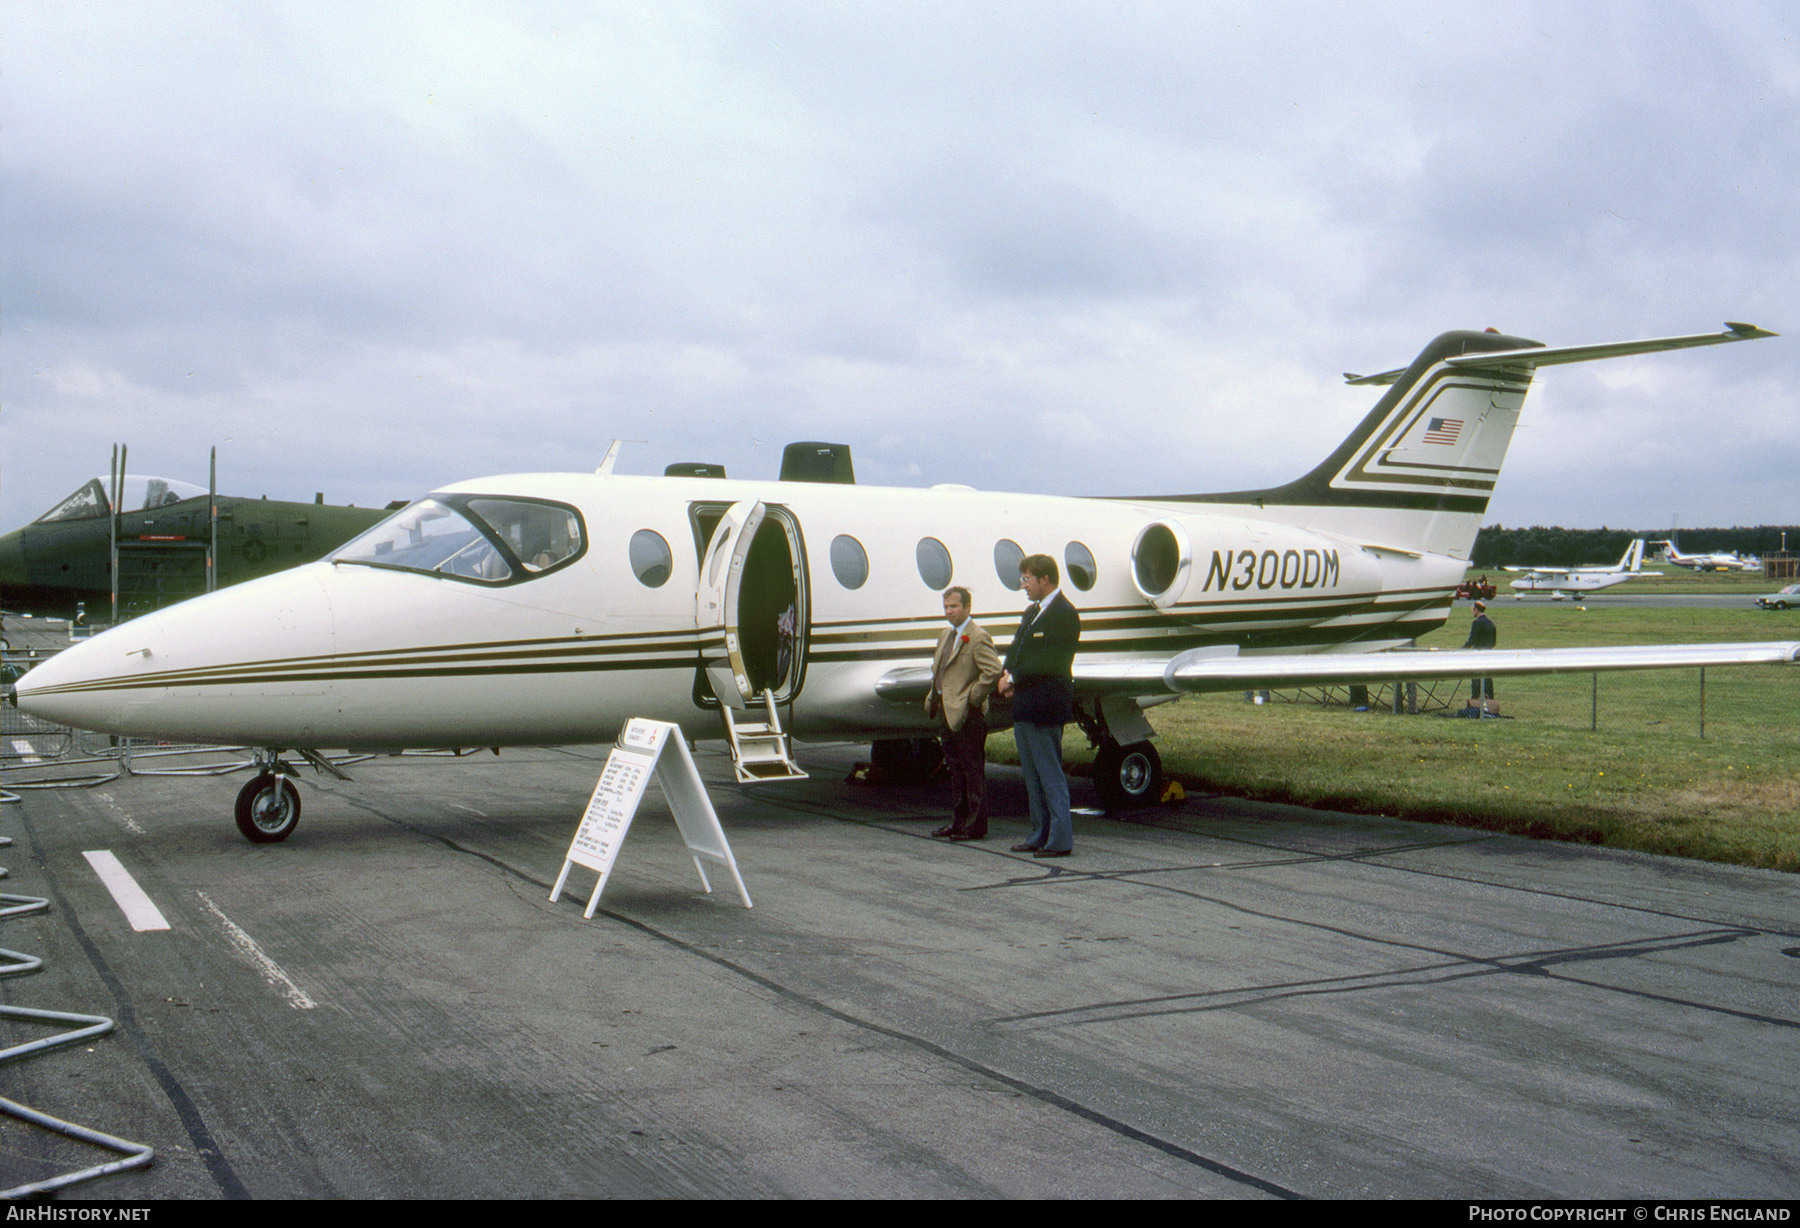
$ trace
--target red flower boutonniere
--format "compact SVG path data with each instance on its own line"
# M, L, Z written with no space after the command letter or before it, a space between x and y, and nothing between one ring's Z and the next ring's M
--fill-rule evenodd
M969 636L965 634L960 637L960 643L964 645L969 644Z

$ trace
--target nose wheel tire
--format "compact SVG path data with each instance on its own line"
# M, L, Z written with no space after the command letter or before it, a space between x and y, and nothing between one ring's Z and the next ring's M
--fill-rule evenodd
M1151 742L1145 741L1121 747L1108 740L1097 752L1094 765L1094 784L1103 806L1110 812L1153 806L1160 801L1164 785L1164 774L1159 754Z
M300 819L301 802L297 788L288 777L265 772L255 777L244 786L237 798L235 810L236 823L241 833L252 842L261 844L281 842L293 833Z

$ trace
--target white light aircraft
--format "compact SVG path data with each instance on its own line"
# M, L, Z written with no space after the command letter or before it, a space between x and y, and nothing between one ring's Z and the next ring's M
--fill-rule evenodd
M1667 540L1653 543L1663 547L1661 560L1687 569L1709 572L1723 570L1760 571L1764 568L1761 561L1753 556L1741 556L1733 551L1691 555L1679 552L1673 542Z
M1566 594L1572 592L1594 592L1620 584L1635 578L1662 575L1661 571L1642 571L1642 561L1646 542L1637 538L1629 546L1619 562L1613 567L1600 566L1567 568L1505 567L1505 571L1526 573L1522 578L1511 582L1509 587L1518 592L1545 592Z
M1005 643L1024 605L1017 564L1026 553L1054 555L1084 623L1075 679L1079 723L1097 747L1096 785L1110 804L1156 799L1162 775L1144 708L1176 694L1446 677L1797 660L1800 643L1510 651L1389 652L1444 623L1537 367L1774 336L1751 325L1730 324L1725 332L1558 349L1493 331L1444 333L1404 369L1349 380L1391 387L1336 450L1309 474L1276 489L1142 498L1080 498L982 492L964 487L888 489L842 484L850 458L838 456L838 483L584 474L503 475L450 485L407 507L319 562L153 612L64 652L18 682L18 706L43 719L121 735L257 746L260 770L238 797L238 827L260 843L286 838L300 816L290 751L329 771L321 750L596 743L635 715L706 727L718 706L769 696L795 735L920 740L934 733L922 710L946 585L972 588L978 617Z

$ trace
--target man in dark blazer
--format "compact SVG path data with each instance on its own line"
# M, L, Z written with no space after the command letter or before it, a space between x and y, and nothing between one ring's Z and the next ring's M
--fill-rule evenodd
M1032 825L1030 836L1012 849L1042 858L1067 856L1072 850L1072 822L1061 745L1064 725L1073 719L1072 663L1079 645L1080 617L1070 602L1059 591L1059 567L1051 556L1038 554L1025 557L1020 564L1021 584L1031 601L1004 661L998 692L1012 699L1015 741L1028 794Z
M1486 612L1486 604L1478 599L1473 604L1474 618L1469 636L1461 648L1467 649L1490 650L1495 648L1497 641L1497 627ZM1471 691L1470 708L1481 707L1484 701L1491 701L1495 698L1492 677L1476 677L1471 679Z
M966 587L948 588L943 595L943 608L949 627L941 636L933 660L933 688L926 701L926 714L937 719L945 758L953 784L953 809L951 822L933 831L931 836L959 842L984 839L989 828L985 800L985 752L988 700L997 685L1002 665L991 636L971 617L972 596Z

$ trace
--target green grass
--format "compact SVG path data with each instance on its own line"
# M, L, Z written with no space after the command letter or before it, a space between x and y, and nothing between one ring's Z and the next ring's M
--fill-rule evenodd
M1401 716L1294 702L1249 703L1237 695L1191 697L1150 711L1167 774L1194 791L1476 827L1489 830L1800 872L1800 667L1732 667L1706 670L1704 738L1701 734L1700 670L1601 674L1596 705L1592 674L1495 680L1502 720L1457 720L1438 715ZM1592 606L1500 599L1491 605L1503 648L1800 638L1800 613ZM1468 606L1460 602L1449 625L1420 641L1424 646L1459 647L1468 631ZM1467 696L1466 679L1420 689L1457 708ZM1092 757L1070 736L1072 768L1079 774Z
M1453 720L1435 716L1405 717L1285 703L1260 705L1213 697L1199 703L1187 699L1154 712L1166 772L1191 790L1456 825L1800 872L1800 791L1792 730L1780 739L1695 734L1662 726L1603 728L1597 732L1525 716L1496 721ZM1800 680L1788 679L1786 702L1790 712L1800 703ZM1502 690L1502 712L1518 711L1506 697Z

